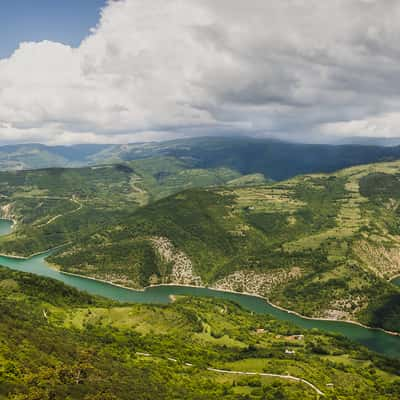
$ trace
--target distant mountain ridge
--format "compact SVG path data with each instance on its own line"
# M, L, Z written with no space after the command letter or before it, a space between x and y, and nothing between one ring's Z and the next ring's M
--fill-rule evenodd
M57 167L75 167L84 166L89 164L88 158L92 155L97 153L109 147L109 145L95 144L86 144L67 146L49 146L41 144L33 143L32 144L12 145L0 146L0 170L11 170L34 169Z
M349 144L340 145L318 144L303 144L286 142L270 139L211 137L174 140L170 141L116 145L102 144L87 144L68 146L49 146L37 144L12 145L0 147L0 170L37 169L55 167L78 167L102 164L118 163L157 157L173 157L186 163L191 164L193 168L214 168L225 167L236 171L243 175L261 173L274 180L284 180L297 175L318 172L327 173L356 165L385 161L392 161L400 159L400 146L384 146Z

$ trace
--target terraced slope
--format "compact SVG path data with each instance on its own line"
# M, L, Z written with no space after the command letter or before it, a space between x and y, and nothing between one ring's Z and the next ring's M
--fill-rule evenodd
M175 283L203 285L258 294L267 297L274 303L308 316L335 319L354 320L393 331L400 331L400 290L389 281L400 273L400 161L349 168L333 174L306 175L273 185L199 190L189 190L161 200L138 210L124 220L99 232L94 236L84 238L52 258L63 270L108 280L131 287L140 287L158 283Z
M91 400L206 400L210 399L233 400L298 400L313 400L318 398L352 400L382 400L398 398L400 394L399 362L378 356L340 337L312 331L305 331L267 317L251 315L232 303L213 300L179 298L170 306L122 305L89 296L54 281L27 274L13 272L0 268L0 400L48 400L52 399Z

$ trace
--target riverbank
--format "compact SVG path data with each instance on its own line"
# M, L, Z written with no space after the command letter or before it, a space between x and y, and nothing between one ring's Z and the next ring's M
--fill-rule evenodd
M114 284L104 279L103 280L79 274L69 273L63 273L59 271L59 266L50 265L44 260L53 253L51 251L29 260L20 260L4 257L0 258L0 265L19 271L31 273L60 281L67 285L89 293L93 295L105 297L126 305L134 303L145 304L171 304L172 300L171 295L177 298L182 296L189 297L209 297L234 302L251 313L270 316L275 319L288 322L302 329L316 329L342 335L367 347L371 350L393 358L400 358L400 336L387 333L383 330L372 328L355 323L350 323L334 320L324 321L302 316L292 311L270 304L266 298L249 293L240 293L232 291L220 290L192 285L176 285L172 284L156 285L138 289L126 286L125 281L120 284Z
M388 282L393 283L394 280L395 282L395 280L400 278L400 274L396 274L396 275L388 280L390 281Z
M17 225L18 224L17 219L10 216L11 217L1 217L0 215L0 220L9 222L11 223L10 226L10 230L15 229L15 228Z
M34 256L26 257L16 255L12 255L8 254L0 253L0 257L5 257L15 259L24 260L28 260L32 258Z
M395 336L400 336L400 332L389 331L382 328L369 326L353 320L344 320L331 318L313 317L307 316L293 310L288 309L279 305L273 303L265 297L255 293L243 292L238 292L226 289L221 289L211 286L206 286L188 285L172 283L151 285L143 288L137 288L123 285L106 280L79 274L62 271L58 265L50 263L46 261L46 265L50 268L57 271L62 274L90 280L110 285L126 290L132 290L138 292L143 292L151 288L167 286L173 286L187 288L195 288L213 290L211 291L230 293L236 295L242 295L254 297L261 299L271 306L286 313L291 314L303 319L313 321L341 322L358 326L366 329L384 332L384 333ZM53 252L72 243L68 242L44 251L38 252L26 257L17 255L12 255L1 253L0 257L5 257L17 260L27 261L35 257L49 255ZM17 223L13 219L1 218L0 220L6 221L10 223ZM399 277L399 274L390 279L391 282Z
M13 259L21 260L25 260L27 261L35 257L37 257L49 253L49 254L61 248L66 246L72 242L67 242L67 243L42 251L33 254L28 256L22 256L0 253L0 257L5 257ZM50 263L46 261L47 265L51 265ZM58 268L57 270L61 272Z
M49 249L45 251L36 253L29 257L25 257L5 255L0 255L0 256L17 260L25 261L42 256L47 267L51 270L56 271L62 275L86 279L90 281L97 282L121 289L138 293L143 293L152 288L163 287L178 287L190 289L202 289L211 291L215 293L225 293L242 296L246 296L250 298L257 298L261 300L271 307L275 309L297 317L303 320L314 321L319 321L335 323L344 323L350 325L357 326L372 331L379 331L392 336L400 337L400 333L386 330L382 328L369 326L353 320L341 320L329 318L310 317L301 314L297 312L272 303L265 297L257 294L245 292L240 292L224 289L220 289L210 286L202 286L179 284L172 283L151 285L143 288L137 288L131 287L121 284L111 282L107 280L64 271L61 270L59 265L52 264L46 261L47 256L51 255L56 250L69 244L69 242L53 248ZM172 301L171 297L168 297L168 302Z
M150 285L143 288L134 288L118 284L105 280L91 277L80 274L65 272L59 269L57 269L60 273L81 278L87 279L107 284L127 290L130 290L138 292L144 292L148 289L160 287L177 287L199 289L207 289L216 292L222 292L258 298L264 301L271 306L282 311L296 316L300 318L312 321L341 322L352 325L356 325L369 330L376 331L380 331L393 336L400 336L400 333L386 330L378 327L371 327L356 321L348 320L342 320L326 318L310 317L301 314L295 311L284 308L269 301L266 297L256 294L245 292L239 292L223 289L217 289L212 287L178 284L173 283ZM173 302L173 297L169 299Z
M64 271L60 269L57 265L46 262L48 264L50 268L51 267L59 272L64 275L82 278L114 286L122 289L134 291L139 292L145 292L147 288L149 288L153 286L149 286L144 288L136 288L125 286L102 279L74 273Z
M11 218L0 217L0 236L4 236L12 234L15 229L17 225L17 220L10 217Z
M340 322L355 325L371 330L379 331L395 336L400 336L400 333L386 330L382 328L375 327L371 327L356 321L348 320L342 320L327 318L309 317L292 310L290 310L275 304L270 301L265 297L260 295L246 292L238 292L222 289L217 289L212 287L208 287L188 285L175 284L172 283L170 284L151 285L143 289L154 287L173 286L195 288L200 288L212 290L218 292L223 292L260 298L273 307L285 312L298 316L300 318L315 321Z

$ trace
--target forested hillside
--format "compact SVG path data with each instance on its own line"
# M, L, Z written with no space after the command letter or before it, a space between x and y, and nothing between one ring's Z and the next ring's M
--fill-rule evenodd
M134 161L130 163L71 169L60 168L26 171L0 172L0 216L16 220L14 234L0 238L0 252L11 254L27 256L40 251L76 240L82 236L89 235L116 223L139 207L187 188L226 184L232 186L267 182L262 175L244 176L227 168L207 169L194 168L189 164L170 157L163 157L154 159Z
M369 325L399 331L399 306L400 290L389 281L400 273L400 245L398 221L400 198L400 162L355 167L329 175L308 175L273 185L184 191L139 209L122 221L80 241L50 258L64 270L99 278L132 287L141 287L158 283L175 283L207 285L218 288L264 295L274 303L309 316L360 321Z
M326 399L363 400L393 399L400 397L399 362L378 356L340 337L312 331L305 331L265 316L253 316L233 304L209 299L178 299L170 306L127 305L117 304L89 296L51 280L0 268L0 399L17 400L83 399L88 400L199 400L218 399L237 400L316 399L321 391ZM304 379L301 383L287 376ZM243 372L265 374L244 375ZM236 371L235 375L222 371ZM266 374L282 375L273 377Z
M205 169L193 168L192 164L170 157L160 157L121 164L75 169L52 169L33 171L5 172L0 174L0 185L2 216L14 219L17 223L11 235L0 237L0 253L26 256L58 245L65 245L49 259L54 266L65 271L84 275L135 288L164 283L192 284L257 294L267 297L273 303L308 316L357 321L392 331L400 331L400 289L389 281L400 273L398 210L400 203L400 162L373 164L346 169L332 174L303 175L287 181L271 184L261 175L241 175L227 168Z

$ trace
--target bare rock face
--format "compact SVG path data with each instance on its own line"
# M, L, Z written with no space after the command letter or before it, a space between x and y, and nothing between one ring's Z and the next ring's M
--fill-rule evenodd
M332 301L329 305L328 309L324 310L319 314L314 316L318 317L336 320L350 320L354 319L357 314L361 311L368 306L368 301L367 297L359 296L356 296L343 299L337 299Z
M1 218L13 220L14 219L13 210L13 205L10 203L0 207L0 214Z
M170 275L169 280L171 283L187 285L202 286L202 281L200 277L195 275L193 265L190 259L183 251L176 249L169 239L164 237L154 237L150 239L153 246L164 262L172 264L172 271Z
M242 292L264 296L271 292L274 288L301 276L301 271L299 267L294 267L289 270L283 269L262 273L253 271L245 270L237 271L216 282L213 286L215 289L222 290L226 290L238 292Z

